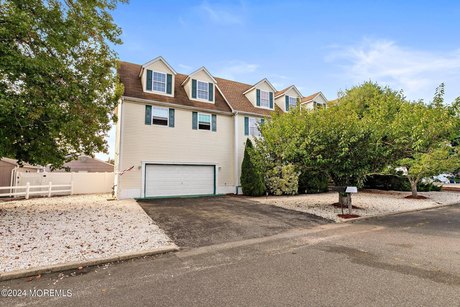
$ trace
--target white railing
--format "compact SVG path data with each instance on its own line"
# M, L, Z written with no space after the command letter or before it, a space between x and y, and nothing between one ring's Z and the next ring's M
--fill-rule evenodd
M54 194L70 193L68 194L73 195L73 186L72 182L69 184L65 184L53 185L51 181L46 185L31 185L28 181L25 186L18 186L0 187L0 190L10 190L6 193L0 193L0 197L24 196L26 200L29 199L30 195L46 195L50 197ZM31 191L31 189L41 189L38 191ZM52 188L61 188L57 190ZM25 190L19 192L16 190Z

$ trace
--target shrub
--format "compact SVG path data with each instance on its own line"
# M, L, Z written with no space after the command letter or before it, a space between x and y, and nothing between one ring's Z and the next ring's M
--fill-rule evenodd
M253 196L260 196L265 194L265 188L264 181L263 177L254 160L252 156L253 154L253 147L252 143L250 139L246 140L246 144L242 166L241 175L240 179L243 192L244 195Z
M294 195L298 193L299 172L297 172L296 167L292 164L281 166L277 166L267 172L267 187L270 193L274 195Z
M411 190L410 184L407 178L402 176L394 175L386 175L377 174L371 175L366 177L363 188L384 190L407 191Z
M299 181L298 194L305 194L322 193L328 191L328 187L329 179L327 175L322 173L316 172L302 172L299 177Z
M388 175L374 174L366 177L363 188L384 190L405 191L411 191L410 183L408 179L405 177L397 175ZM437 185L432 182L426 181L428 182L419 182L417 185L417 191L440 191L442 186Z
M417 186L417 190L420 192L440 191L441 191L442 187L442 185L437 185L431 182L427 182L427 183L420 182Z

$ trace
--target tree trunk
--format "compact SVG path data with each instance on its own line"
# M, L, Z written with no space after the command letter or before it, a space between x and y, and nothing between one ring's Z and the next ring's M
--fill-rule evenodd
M418 182L416 181L410 180L411 187L412 197L416 198L418 196L417 191L417 184Z

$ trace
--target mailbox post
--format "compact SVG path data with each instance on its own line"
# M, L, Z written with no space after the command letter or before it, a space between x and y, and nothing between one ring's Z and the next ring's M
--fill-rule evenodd
M339 193L339 202L341 206L342 214L344 213L343 211L343 207L344 203L347 207L348 205L349 213L350 214L352 214L352 205L351 194L357 193L358 192L357 187L353 186L337 186L333 188L333 190Z
M347 200L349 211L350 216L352 213L352 201L351 196L352 192L353 194L358 192L357 187L353 186L348 186L345 191L345 192L347 195Z

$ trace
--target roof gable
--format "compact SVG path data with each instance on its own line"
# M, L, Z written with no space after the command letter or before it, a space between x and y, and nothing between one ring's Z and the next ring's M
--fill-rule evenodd
M145 104L149 101L156 102L166 105L172 105L203 109L214 111L226 112L230 113L232 110L225 100L220 92L216 90L215 97L215 102L214 104L192 100L190 100L184 88L181 84L187 77L187 75L177 73L174 77L175 81L174 84L174 96L167 96L143 91L141 80L139 77L139 72L143 67L140 65L127 62L120 62L120 65L118 69L118 73L120 80L124 86L124 97L145 100Z
M267 78L264 78L255 84L250 88L243 93L244 94L245 94L257 88L261 83L265 83L266 84L271 88L273 92L277 92L276 88L269 82Z
M142 65L142 68L139 74L140 77L144 69L153 64L157 62L157 61L161 61L168 69L170 69L173 74L176 75L177 73L172 67L162 56L159 56L155 58Z
M248 84L216 77L212 79L216 80L215 103L213 104L190 99L187 94L185 89L182 85L193 73L188 75L177 73L174 77L174 97L162 95L144 91L141 83L140 72L143 69L141 65L121 61L118 70L119 77L124 86L124 97L137 99L139 102L148 103L148 101L156 102L165 105L172 104L170 105L189 107L230 113L233 112L258 116L269 116L274 110L259 108L254 106L244 93L255 86ZM268 86L276 91L273 86L265 78L255 85L266 80ZM275 104L275 111L279 108ZM195 72L201 71L201 67L200 69Z
M200 72L204 72L207 76L208 75L211 80L216 84L217 82L216 80L208 70L203 66L188 75L186 79L183 81L181 85L183 85L191 78L195 75Z
M275 99L278 98L291 90L291 89L295 91L302 100L303 96L300 91L299 91L295 85L291 85L284 89L275 93Z
M303 102L307 102L311 101L315 98L321 93L319 92L317 92L308 96L302 98L304 99L301 100L302 104Z

